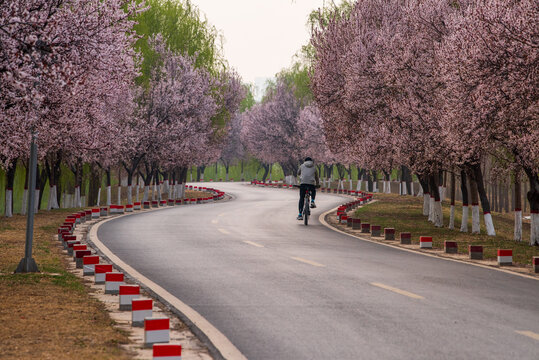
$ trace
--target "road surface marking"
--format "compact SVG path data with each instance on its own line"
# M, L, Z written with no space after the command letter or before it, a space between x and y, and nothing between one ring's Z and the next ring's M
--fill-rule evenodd
M214 219L210 222L213 224L217 224L218 222L218 220L216 219Z
M227 215L226 214L226 213L222 213L217 216L220 217Z
M292 259L293 259L300 262L308 264L313 266L320 267L325 267L325 265L312 261L298 257L292 257Z
M539 334L535 333L531 331L516 331L516 333L529 337L538 341L539 341Z
M410 297L416 299L425 299L422 296L409 292L396 288L386 285L380 283L372 282L371 285L388 290L402 295Z
M222 233L227 235L231 233L225 229L219 228L218 231Z
M254 242L248 241L242 241L245 243L256 247L263 248L264 246L260 244Z

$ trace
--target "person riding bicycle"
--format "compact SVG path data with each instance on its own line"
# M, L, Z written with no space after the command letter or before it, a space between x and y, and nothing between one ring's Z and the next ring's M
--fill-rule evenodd
M304 163L300 167L298 171L298 175L300 178L300 189L299 210L299 214L296 220L303 220L303 211L305 196L307 189L309 189L311 194L311 203L310 207L315 209L316 205L315 202L316 192L316 188L319 184L319 177L318 172L315 165L313 161L310 157L306 157Z

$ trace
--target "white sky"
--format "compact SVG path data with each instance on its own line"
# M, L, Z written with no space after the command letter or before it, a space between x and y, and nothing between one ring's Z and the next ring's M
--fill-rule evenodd
M224 55L231 66L237 70L242 77L244 82L261 84L266 78L271 78L282 69L291 65L293 57L309 39L309 32L306 24L308 15L313 10L323 6L324 0L191 0L205 14L209 22L216 27L224 38L223 45Z

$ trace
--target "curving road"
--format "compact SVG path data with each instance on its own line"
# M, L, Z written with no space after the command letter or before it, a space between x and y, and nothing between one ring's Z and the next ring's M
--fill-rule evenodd
M306 227L296 220L298 191L258 188L236 183L220 183L215 186L233 195L233 201L202 205L178 207L120 218L103 224L98 231L99 239L121 259L193 308L222 332L249 359L539 359L539 281L470 265L429 257L359 240L327 229L318 222L318 215L342 203L343 197L319 194L311 225Z

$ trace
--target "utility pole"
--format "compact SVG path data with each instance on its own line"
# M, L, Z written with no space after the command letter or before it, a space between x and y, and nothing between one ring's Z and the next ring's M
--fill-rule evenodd
M30 156L29 167L30 173L29 196L27 218L26 236L25 257L21 259L21 260L15 272L16 273L40 272L35 261L32 256L33 231L34 225L35 188L36 186L37 164L37 144L36 146L37 134L32 130L32 138L30 150Z

